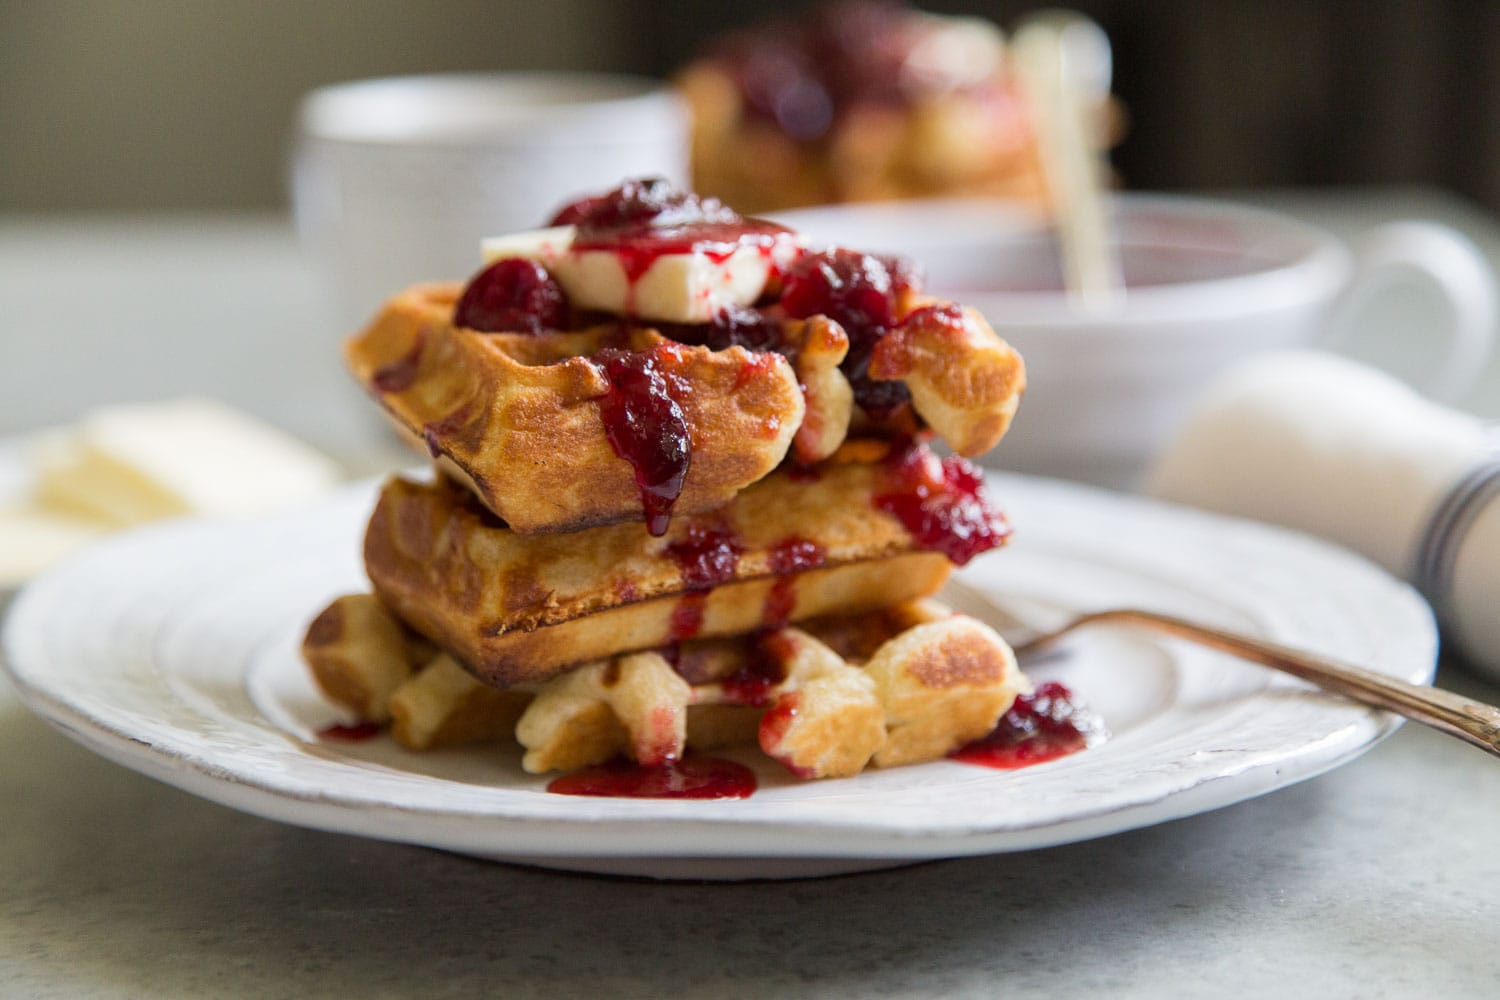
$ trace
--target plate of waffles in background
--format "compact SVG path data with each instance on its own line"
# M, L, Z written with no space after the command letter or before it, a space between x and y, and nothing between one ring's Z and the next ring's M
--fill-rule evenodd
M1077 641L1066 659L1022 670L1003 633L1007 621L1039 625L1069 610L1141 604L1410 675L1430 674L1436 647L1427 606L1401 585L1352 558L1289 535L1016 476L990 482L970 461L1004 438L1027 386L1023 360L976 311L925 293L920 268L899 258L812 244L785 227L646 178L564 206L544 229L485 240L483 267L466 283L420 285L395 295L344 347L355 380L432 465L296 514L251 525L206 521L139 533L92 551L23 594L6 633L11 669L34 708L107 755L224 802L294 822L559 867L695 878L809 874L1080 839L1243 797L1342 761L1393 727L1391 721L1276 682L1241 664L1115 632ZM86 635L68 616L91 609Z

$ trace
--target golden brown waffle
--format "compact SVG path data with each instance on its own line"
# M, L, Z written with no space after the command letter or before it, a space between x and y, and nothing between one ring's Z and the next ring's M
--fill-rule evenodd
M597 524L641 519L642 499L631 464L616 454L606 436L598 405L609 384L589 356L608 346L662 351L663 363L692 390L679 398L692 438L692 464L673 510L684 515L718 507L780 463L804 417L803 399L792 366L778 355L754 355L738 347L717 351L672 343L650 330L602 326L577 332L532 334L482 333L454 327L452 317L460 285L417 285L388 302L371 326L345 344L346 360L361 384L414 440L423 441L446 472L470 486L487 507L519 533L566 531Z
M387 656L404 659L409 678L388 694L367 685L372 675L349 656L338 657L343 675L317 674L327 693L371 722L394 718L393 737L411 749L516 739L524 747L523 767L535 773L577 769L622 755L648 766L679 758L686 748L704 750L754 743L801 778L853 776L869 765L893 766L937 759L990 731L1018 694L1030 689L1005 642L985 625L928 600L857 614L817 620L760 634L684 644L671 661L660 652L633 653L588 664L524 691L490 689L465 672L445 653L423 664L387 635L398 625L377 606L343 637L352 650L383 646ZM304 655L329 649L310 634Z
M564 535L522 535L504 528L459 486L394 479L385 485L366 534L366 568L378 596L407 624L457 655L481 678L501 686L545 679L579 663L688 638L737 634L772 624L840 612L857 612L928 595L940 588L952 567L942 554L922 550L900 520L876 506L875 498L891 487L887 465L825 464L812 480L786 470L769 476L716 512L675 518L667 535L653 539L640 524L617 524Z
M794 363L778 354L752 354L737 346L718 351L668 341L653 330L606 325L568 333L479 333L452 325L456 285L428 285L409 290L388 303L372 325L345 344L348 362L361 383L410 437L424 443L446 473L468 486L490 510L522 534L555 532L642 518L642 497L631 464L616 454L606 436L598 404L609 385L589 356L610 345L654 352L688 390L677 394L691 435L691 463L673 513L688 514L715 509L777 466L795 440L796 459L807 465L829 457L847 438L853 413L850 384L838 368L850 346L841 326L821 316L785 322L784 337ZM903 325L876 345L869 370L875 378L906 383L916 414L957 453L972 456L991 449L1007 431L1026 384L1022 360L977 313L914 296L903 296ZM907 416L906 432L918 429Z

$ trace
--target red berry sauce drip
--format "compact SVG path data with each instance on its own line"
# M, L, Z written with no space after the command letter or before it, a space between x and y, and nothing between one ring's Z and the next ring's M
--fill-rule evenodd
M660 176L627 180L618 187L601 195L582 198L560 209L550 221L550 226L571 225L578 227L578 236L586 238L654 227L675 228L698 224L733 223L741 219L734 211L713 198L705 198L682 190Z
M1005 544L1012 531L1004 516L994 508L983 488L983 475L970 463L957 455L940 459L922 444L913 444L892 458L893 489L874 498L875 507L896 517L923 548L940 552L956 565L964 565L977 555Z
M826 549L814 542L793 536L781 540L772 546L769 555L770 567L776 578L766 598L762 614L762 625L773 627L786 624L795 608L795 580L797 574L821 566L826 558Z
M465 288L455 307L453 321L456 326L483 332L539 332L564 328L568 315L568 302L562 288L543 266L533 261L519 258L506 258L493 263L474 276Z
M710 589L734 577L743 549L735 535L723 529L694 524L689 526L685 536L669 545L666 551L679 566L686 592L674 608L670 624L671 640L680 641L696 637L702 629L704 606Z
M362 722L353 724L332 724L318 731L317 735L320 739L350 742L361 742L369 740L380 734L384 729L379 723L371 722Z
M669 634L672 641L677 642L695 638L702 630L707 591L685 593L674 607L669 622Z
M771 690L786 680L786 672L782 661L760 650L756 650L757 655L753 655L745 664L719 681L725 698L732 703L762 708L770 703Z
M672 353L671 344L646 352L631 352L608 348L600 351L592 358L610 385L599 405L606 435L615 454L632 465L649 533L657 537L665 533L669 523L672 507L681 492L691 461L691 439L685 415L674 394L683 390L661 364L662 358Z
M738 566L743 547L733 533L722 528L691 524L682 538L667 546L666 551L679 566L684 584L690 591L705 591L732 578Z
M559 794L583 796L675 799L747 798L755 791L756 781L750 769L735 762L699 755L688 755L679 760L646 767L622 758L559 777L548 784L548 791Z
M783 576L776 579L766 597L762 612L762 626L775 627L787 624L796 606L795 576Z
M1108 732L1099 716L1077 701L1071 691L1061 683L1049 682L1038 686L1032 694L1019 696L990 734L953 752L950 757L958 761L1001 769L1014 769L1057 759L1097 744L1108 738Z
M758 740L761 748L774 757L796 776L803 779L813 778L816 774L812 769L795 765L784 757L775 755L773 751L782 741L799 715L801 699L796 691L780 695L772 707L762 717L759 725Z
M824 315L840 324L851 342L840 368L850 383L856 403L873 418L882 420L911 399L907 387L900 381L877 381L870 376L869 367L876 344L898 325L897 300L900 293L918 286L918 279L912 267L906 261L840 249L802 255L784 275L781 305L789 317L796 318Z
M768 258L774 248L793 237L789 229L764 220L745 219L719 201L680 190L662 178L632 179L604 195L582 199L563 208L552 220L552 225L575 225L574 251L607 250L618 255L631 286L663 255L697 253L720 265L744 246L756 247Z
M707 324L676 324L662 323L652 324L666 337L684 343L707 346L714 350L723 350L733 346L741 346L753 352L769 352L788 353L783 334L782 324L759 309L741 306L728 306L718 311Z
M821 566L826 558L826 550L816 542L794 536L790 536L777 542L771 547L768 558L772 572L779 574L798 573Z

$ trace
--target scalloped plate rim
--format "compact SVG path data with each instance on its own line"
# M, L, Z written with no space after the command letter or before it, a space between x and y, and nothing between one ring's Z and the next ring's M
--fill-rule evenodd
M1329 706L1342 720L1329 731L1275 760L1262 760L1136 801L1076 811L1065 819L1042 825L881 823L855 815L841 823L824 816L801 822L784 815L725 814L725 803L667 810L636 802L601 819L590 819L584 832L578 819L516 814L487 816L469 811L406 807L331 788L306 796L187 748L152 744L131 727L89 713L65 692L53 690L14 661L17 650L26 658L34 602L57 580L88 573L131 546L162 546L191 532L232 532L233 526L179 523L148 528L106 541L40 578L20 593L5 624L5 664L24 702L72 738L112 760L219 803L273 819L316 828L438 847L526 863L652 875L673 859L711 859L731 877L776 876L776 859L800 859L800 875L821 858L830 870L849 870L861 858L873 867L919 860L1036 848L1102 836L1226 806L1320 774L1362 754L1401 725L1399 718L1350 706ZM1314 539L1262 525L1254 525L1072 484L990 473L1001 487L1074 498L1081 505L1155 511L1199 526L1228 525L1314 553L1347 572L1383 578L1392 601L1425 613L1431 657L1397 671L1417 680L1429 679L1436 662L1436 636L1427 607L1411 590L1361 558ZM369 492L361 483L321 506L348 505ZM616 838L604 843L596 824L602 821ZM766 831L777 830L783 839L768 846ZM666 841L652 842L662 830L671 834ZM270 520L295 520L305 513Z

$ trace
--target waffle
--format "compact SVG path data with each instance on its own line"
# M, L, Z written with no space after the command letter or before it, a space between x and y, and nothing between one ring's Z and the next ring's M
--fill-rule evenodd
M982 492L982 475L961 457L989 450L1006 431L1026 382L1022 361L975 312L923 296L916 269L899 259L806 245L784 228L645 178L565 207L546 229L485 241L486 266L465 285L421 285L397 296L344 350L351 369L401 430L432 455L437 471L428 482L396 477L383 484L366 532L363 556L374 594L340 598L312 622L302 652L325 694L413 749L514 738L530 771L572 770L624 756L647 768L679 761L685 750L753 743L801 777L831 777L938 757L991 730L1024 683L1004 642L985 626L924 602L959 564L1006 541L1010 528ZM935 434L959 454L940 459L924 443Z
M350 708L366 721L385 722L389 719L386 708L392 694L410 679L415 665L437 653L424 639L404 627L370 594L341 596L322 611L310 624L303 645L303 655L320 687L334 700Z
M796 471L779 471L746 490L720 511L676 518L666 536L653 539L640 524L617 524L564 535L521 535L495 520L464 488L441 479L431 484L396 478L384 485L364 540L366 568L376 593L404 622L459 657L479 678L500 686L543 680L579 663L695 637L723 636L830 613L861 611L932 594L944 583L952 565L942 553L924 550L899 518L877 507L875 498L896 487L887 464L833 463L820 466L812 482Z
M902 325L876 343L869 369L872 379L903 382L912 396L912 407L926 425L957 454L972 457L992 449L1008 430L1026 386L1025 368L1019 354L998 336L978 312L927 299L905 315Z
M693 462L675 506L676 514L691 514L724 505L742 488L767 474L783 459L803 418L804 404L792 366L779 356L755 356L739 347L718 351L670 343L653 331L606 325L569 333L479 333L452 325L459 285L425 285L410 289L388 302L374 322L346 345L346 360L360 382L409 436L424 443L447 473L468 485L489 509L520 533L563 531L641 517L641 497L632 466L613 451L601 421L598 399L609 389L602 373L586 357L609 345L665 352L676 376L693 388L679 397L693 438Z
M524 691L491 689L465 672L445 653L419 664L406 646L390 640L394 617L364 616L338 640L350 651L385 646L386 655L405 658L410 677L388 694L365 685L370 676L349 654L330 661L346 665L343 677L317 674L327 693L371 722L393 718L392 734L400 744L416 750L467 743L517 740L524 749L523 768L533 773L574 770L624 755L647 767L679 758L687 748L706 750L752 743L804 779L851 776L868 766L889 767L937 759L990 731L1017 695L1030 689L1005 642L988 627L929 600L781 628L759 635L687 643L675 652L675 664L659 651L638 652L591 663ZM326 654L331 644L308 635L308 647Z
M482 333L453 326L458 285L425 285L411 289L388 302L374 322L346 345L346 360L361 383L413 442L422 442L447 474L466 485L492 512L522 534L568 531L642 517L641 492L632 465L616 453L606 435L599 404L609 385L589 356L610 345L655 352L685 389L677 392L691 437L691 463L673 510L685 515L715 509L775 468L794 444L797 461L810 465L832 454L847 439L854 412L852 389L839 367L850 347L840 325L822 316L784 321L782 355L679 344L650 329L608 324L574 332ZM1009 427L1025 387L1024 364L977 313L912 295L900 299L902 324L875 345L868 369L872 378L905 384L917 416L959 454L973 456L993 448ZM920 425L909 419L895 429L911 433Z

